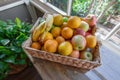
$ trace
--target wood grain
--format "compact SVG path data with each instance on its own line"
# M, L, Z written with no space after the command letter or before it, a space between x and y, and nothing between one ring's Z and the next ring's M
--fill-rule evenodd
M63 65L61 64L49 61L36 58L32 58L34 59L34 65L38 71L41 76L43 80L89 80L89 79L85 74L86 70L82 70L77 68L72 67Z

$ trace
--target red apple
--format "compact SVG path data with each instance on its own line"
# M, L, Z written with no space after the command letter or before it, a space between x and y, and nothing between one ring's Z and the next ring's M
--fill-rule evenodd
M85 31L79 28L78 28L74 31L74 35L80 35L85 36L86 32L85 34Z
M77 35L73 36L73 37L71 41L71 42L73 46L74 50L79 50L80 51L85 49L86 45L86 41L85 37L84 37L81 35Z
M91 14L87 15L84 19L84 21L88 23L90 27L92 27L96 25L97 20L95 15Z
M80 59L92 61L93 57L92 53L87 51L84 51L80 53Z
M73 57L74 58L79 58L80 54L78 50L73 50L71 54L69 56Z

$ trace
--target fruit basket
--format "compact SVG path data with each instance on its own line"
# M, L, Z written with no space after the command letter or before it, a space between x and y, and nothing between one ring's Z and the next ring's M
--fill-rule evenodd
M90 70L95 68L101 65L100 54L99 50L100 44L97 40L96 43L96 44L94 48L89 49L85 48L82 50L81 50L79 54L83 54L81 53L84 52L86 50L90 51L91 52L93 57L92 56L92 60L91 60L76 58L73 56L72 57L67 54L68 53L64 54L59 54L60 50L55 52L46 51L46 50L41 48L43 48L42 45L40 50L38 45L36 48L38 49L36 49L30 46L34 43L32 42L37 42L33 40L33 37L34 33L33 35L35 28L36 30L36 25L37 27L40 23L40 19L38 19L35 24L31 30L32 34L29 39L24 42L22 46L25 51L26 52L32 56L33 57L39 58L44 60L48 60L50 61L59 63L65 65L71 66L82 69ZM95 36L96 27L94 27L91 32L92 33L90 34ZM45 27L47 25L52 25L50 24L49 24L50 23L53 23L51 22L50 22L48 24L45 24L44 23ZM47 23L47 19L48 21L52 19L49 18L49 19L46 18L46 23ZM40 39L43 39L41 38L39 39L40 41L39 42L41 45L41 41ZM46 16L42 17L45 19ZM70 41L70 40L67 39L67 41ZM45 44L47 41L43 44L45 45ZM62 44L61 42L59 45ZM43 34L45 32L44 30ZM69 42L71 43L73 41ZM52 48L52 47L53 46L49 47ZM58 46L57 50L59 48ZM67 17L69 18L68 15ZM69 49L68 52L70 51ZM64 20L66 20L65 18ZM69 47L68 45L67 47ZM82 21L82 18L81 19ZM44 47L45 49L45 46Z

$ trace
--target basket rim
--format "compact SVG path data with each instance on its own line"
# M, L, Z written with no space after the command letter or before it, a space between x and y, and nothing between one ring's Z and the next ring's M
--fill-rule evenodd
M25 49L29 49L35 51L37 51L41 54L40 52L43 52L51 54L56 56L60 56L66 58L72 59L75 60L79 60L91 63L96 64L101 64L101 62L99 60L95 61L91 61L87 60L79 59L68 56L64 56L59 54L47 52L48 51L39 50L29 47L22 47Z

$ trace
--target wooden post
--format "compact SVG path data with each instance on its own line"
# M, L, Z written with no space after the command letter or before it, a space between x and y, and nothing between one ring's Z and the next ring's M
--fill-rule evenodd
M72 1L73 0L68 0L67 11L67 12L68 17L71 13Z
M118 31L120 27L120 23L116 25L112 30L104 39L105 40L107 40Z

